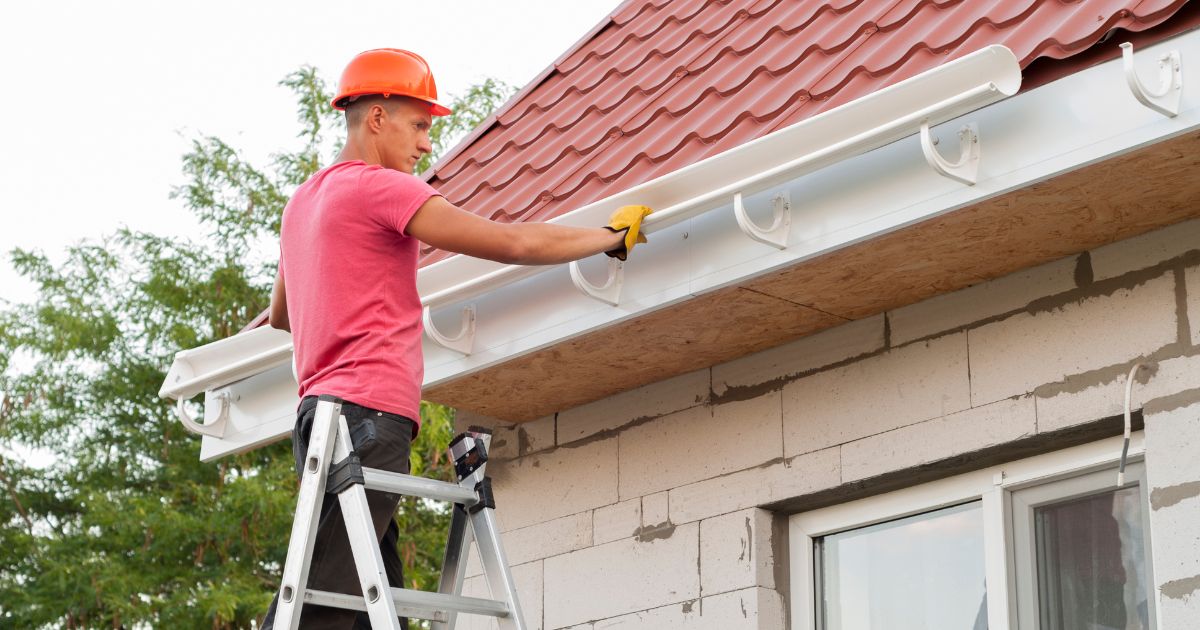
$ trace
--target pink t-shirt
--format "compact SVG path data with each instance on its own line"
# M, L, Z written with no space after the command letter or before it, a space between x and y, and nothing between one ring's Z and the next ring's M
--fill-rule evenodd
M438 192L417 177L359 161L339 162L319 171L298 188L283 212L281 234L281 258L288 311L293 337L300 396L331 394L359 405L401 415L419 423L420 390L423 379L421 306L416 284L419 242L405 233L408 222L422 204Z

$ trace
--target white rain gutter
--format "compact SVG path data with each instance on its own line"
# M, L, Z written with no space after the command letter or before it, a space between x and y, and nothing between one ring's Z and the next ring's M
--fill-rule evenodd
M643 232L652 234L734 201L742 230L756 240L784 246L788 226L787 213L778 212L775 223L764 231L746 217L740 197L891 143L920 131L924 140L926 158L937 171L972 184L979 157L977 136L964 135L964 159L958 164L947 164L934 147L928 128L1017 93L1021 82L1020 64L1011 51L1002 45L988 47L826 112L553 219L549 223L576 226L605 226L612 210L623 205L640 204L657 209L644 223ZM551 267L508 265L457 255L419 270L418 290L426 310L425 325L431 339L442 345L469 355L476 323L473 309L464 309L462 330L455 336L444 335L434 326L428 310L457 302L464 302L517 281L548 271ZM616 306L624 269L614 261L610 266L609 281L599 287L585 281L577 263L570 264L573 282L586 294Z
M513 267L458 255L420 270L417 285L427 309L477 300L464 309L464 321L480 313L479 338L464 348L473 326L463 330L464 354L439 341L425 342L427 388L631 317L808 259L1155 142L1200 128L1200 93L1194 81L1184 89L1179 59L1200 57L1200 30L1155 45L1140 53L1142 60L1160 58L1158 88L1143 88L1129 50L1124 60L1101 64L985 109L976 109L1016 92L1020 80L1016 62L1007 48L993 46L802 122L552 220L565 225L604 225L612 208L633 202L659 209L646 223L653 242L628 262L623 294L592 286L587 296L563 284L588 285L579 267ZM205 434L201 456L205 461L282 438L290 430L298 398L290 367L291 335L264 327L178 354L159 396L185 400L206 391L204 423L184 420L189 429ZM987 136L988 155L978 176L970 171L979 164L979 137L971 126L960 132L965 157L953 165L938 157L928 127L972 111ZM746 214L743 199L754 204L754 194L775 196L775 224L762 230ZM788 196L802 201L802 220L790 222ZM924 152L932 170L912 155ZM731 205L731 214L706 211ZM617 269L611 268L616 286L622 279ZM1150 61L1138 61L1144 77Z

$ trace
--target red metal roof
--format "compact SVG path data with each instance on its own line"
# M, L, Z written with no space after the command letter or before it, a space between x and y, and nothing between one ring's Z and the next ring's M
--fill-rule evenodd
M741 144L991 44L1003 44L1013 50L1024 68L1039 58L1065 59L1089 49L1116 28L1139 32L1161 23L1182 8L1184 0L632 0L623 4L426 175L430 183L456 205L502 222L545 220ZM449 254L428 248L422 254L423 266Z

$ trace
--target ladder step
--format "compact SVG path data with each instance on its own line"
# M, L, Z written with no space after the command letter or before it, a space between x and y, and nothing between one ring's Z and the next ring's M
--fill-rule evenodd
M485 599L398 588L390 588L398 616L444 622L448 621L448 612L504 617L509 616L509 606L504 602ZM306 590L304 598L307 603L366 612L367 607L364 599L360 596L317 590Z
M362 467L365 488L369 489L456 503L471 506L478 502L478 496L474 490L456 484L398 473Z

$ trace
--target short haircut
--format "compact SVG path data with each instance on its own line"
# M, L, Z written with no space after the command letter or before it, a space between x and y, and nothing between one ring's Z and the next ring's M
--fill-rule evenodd
M358 97L345 105L345 112L347 128L352 128L360 124L372 106L376 104L381 106L391 115L403 104L410 101L421 102L410 97L399 95L395 95L388 97L381 95L366 95Z

